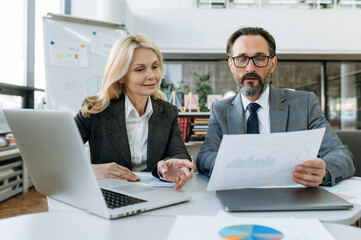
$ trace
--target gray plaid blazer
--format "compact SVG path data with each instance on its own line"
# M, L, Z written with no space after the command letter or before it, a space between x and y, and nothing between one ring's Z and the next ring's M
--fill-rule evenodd
M97 164L115 162L120 165L132 170L131 157L126 127L125 116L125 96L121 95L118 99L111 100L109 106L103 111L97 114L93 114L88 118L83 117L80 112L76 115L75 119L84 142L89 141L92 164ZM177 107L165 101L159 99L155 100L152 98L153 113L149 120L147 154L147 171L156 170L156 166L158 161L170 158L191 159L183 142L178 124L178 111Z
M353 156L346 146L342 144L340 140L326 119L322 111L316 95L312 92L294 91L276 88L269 84L270 90L270 95L269 99L270 109L270 125L271 133L297 131L321 128L326 127L325 134L319 152L319 157L325 161L327 166L327 173L323 182L324 185L333 185L342 180L353 175L355 170L355 165ZM197 157L197 168L200 173L209 176L211 175L223 134L246 134L246 123L244 111L240 92L236 96L220 101L214 103L211 110L208 132L203 145Z

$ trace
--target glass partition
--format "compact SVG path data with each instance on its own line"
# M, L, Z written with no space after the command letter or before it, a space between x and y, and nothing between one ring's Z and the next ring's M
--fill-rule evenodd
M291 62L283 61L279 61L272 77L272 82L274 86L282 88L288 88L296 90L307 91L312 91L318 96L320 102L321 94L321 90L322 68L322 62L297 62L293 61Z
M219 94L224 95L228 92L232 91L235 92L237 91L232 74L228 66L227 61L179 61L175 62L166 60L163 80L166 85L173 84L173 87L180 92L188 91L197 94L195 85L196 83L194 72L201 75L209 75L209 83L213 90L213 94ZM275 71L272 76L272 82L274 86L284 88L307 91L313 91L321 100L322 62L295 62L279 61Z
M361 107L361 63L353 62L333 62L327 64L327 74L328 78L327 85L327 101L328 117L334 128L339 129L361 129L361 111L359 110Z
M361 62L353 61L346 62L324 61L291 61L279 60L275 71L272 76L272 82L274 86L284 88L306 91L313 91L318 97L327 118L334 129L361 129ZM193 72L209 76L209 84L213 90L213 94L219 94L223 96L230 91L236 92L235 84L226 60L212 61L208 61L165 61L165 69L163 82L173 85L173 89L183 93L188 90L197 95L195 88L196 80ZM323 107L321 99L326 99ZM325 66L325 74L322 73Z

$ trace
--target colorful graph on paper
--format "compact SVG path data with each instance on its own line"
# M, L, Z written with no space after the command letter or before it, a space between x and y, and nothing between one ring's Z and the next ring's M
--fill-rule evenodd
M139 184L142 184L147 186L156 187L171 187L175 186L175 183L162 181L157 178L153 177L151 173L149 172L134 172L137 176L141 178L139 182Z
M284 236L281 232L275 229L269 227L258 225L233 225L235 226L230 226L222 228L219 232L219 234L222 238L230 240L281 240Z

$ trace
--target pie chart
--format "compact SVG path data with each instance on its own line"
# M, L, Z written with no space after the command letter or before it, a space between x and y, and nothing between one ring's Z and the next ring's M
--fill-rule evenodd
M223 239L234 240L279 240L283 238L284 236L281 232L275 229L269 227L258 225L233 225L235 226L230 226L222 228L218 233Z

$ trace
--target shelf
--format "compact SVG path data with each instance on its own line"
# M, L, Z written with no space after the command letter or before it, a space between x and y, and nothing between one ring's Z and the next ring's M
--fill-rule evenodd
M204 117L208 117L210 116L210 112L179 112L179 117L200 117L198 118Z
M204 142L205 141L195 141L191 142L186 142L185 145L187 147L197 146L201 146Z
M209 118L210 116L210 112L180 112L179 114L179 118L192 118L191 122L192 125L189 126L189 129L187 135L192 135L192 130L193 126L194 118ZM189 141L184 143L189 153L193 159L196 159L196 157L200 149L204 142L205 141ZM186 139L190 139L190 136L189 136L185 138L183 136L183 132L181 128L182 136L183 140ZM206 135L201 134L204 136Z
M5 200L9 198L22 192L26 192L29 187L33 186L33 184L29 177L25 164L22 159L19 149L17 148L13 149L0 151L0 202Z
M12 159L17 157L21 157L20 152L18 148L17 148L15 149L14 149L3 151L0 152L0 162L5 160Z
M18 187L20 188L17 188L13 190L7 191L9 192L5 192L1 194L0 195L0 202L4 201L5 200L22 192L23 192L23 188L22 187Z

